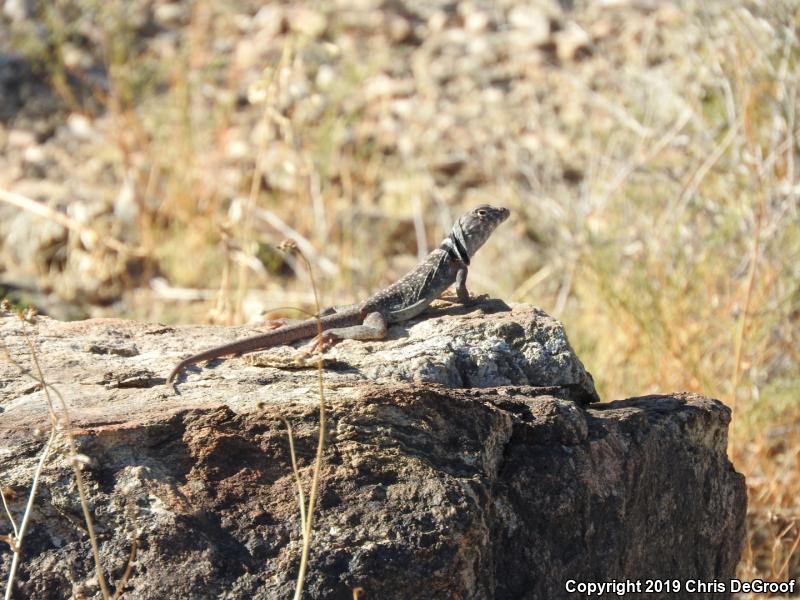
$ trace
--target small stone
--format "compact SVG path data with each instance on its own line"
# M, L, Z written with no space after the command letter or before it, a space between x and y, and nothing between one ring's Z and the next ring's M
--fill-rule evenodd
M318 89L323 90L329 89L335 78L335 73L333 68L329 65L321 65L315 77L315 84Z
M528 44L532 46L543 44L548 41L550 34L550 21L546 14L537 8L530 6L524 6L520 5L513 8L510 12L508 17L510 25L514 28L525 34Z
M274 38L283 30L285 13L282 8L271 4L261 7L252 20L252 25L259 31L259 35L269 38Z
M477 56L484 60L492 54L492 48L486 36L476 36L468 42L467 47L469 53Z
M156 7L154 13L154 17L156 22L163 26L175 26L181 24L185 19L187 15L186 9L182 4L176 3L170 3L166 4L161 4Z
M600 40L608 37L612 35L614 31L614 25L611 19L605 18L599 18L591 24L590 34L594 40Z
M388 24L388 30L391 40L396 43L406 41L410 36L412 29L407 19L398 16L390 17Z
M484 89L482 95L483 99L486 104L495 104L499 105L503 100L506 96L502 90L495 87L489 87Z
M13 22L17 22L25 20L28 16L27 4L25 0L5 0L3 7L3 14L9 18Z
M559 58L563 61L571 60L575 59L579 52L588 49L591 43L591 39L588 33L577 24L573 22L569 22L564 29L555 34L556 51Z
M67 125L71 133L80 139L85 140L91 139L94 134L94 130L88 118L82 114L76 113L69 114L67 121Z
M288 22L291 30L302 34L312 38L317 38L323 34L327 27L327 17L322 13L306 7L298 7L291 10L288 16Z
M378 98L389 97L392 95L396 87L393 79L385 74L378 74L367 81L363 90L364 97L368 100L373 100Z
M238 42L234 54L234 64L241 70L246 71L252 69L261 59L261 47L256 41L257 35L250 37L244 36Z
M89 54L73 44L65 43L61 49L61 56L65 66L71 69L89 69L92 65L92 59Z
M428 27L431 32L437 32L442 31L445 27L447 23L447 14L441 10L437 10L432 14L428 20Z
M248 88L247 93L247 99L250 104L259 104L265 101L267 98L268 83L263 78L253 82Z
M233 160L240 160L246 158L251 152L249 145L245 141L234 139L228 142L226 146L226 156Z
M7 143L10 148L15 148L22 149L36 144L36 138L34 133L28 130L16 129L12 129L8 132Z
M478 33L486 30L490 21L489 17L485 12L477 11L467 15L464 22L464 26L467 31Z
M676 25L683 21L686 17L685 13L678 6L668 1L667 3L661 4L658 9L656 15L656 19L659 25L665 26Z
M23 153L23 158L27 163L36 164L40 164L44 162L46 158L45 152L41 145L35 145L26 147Z

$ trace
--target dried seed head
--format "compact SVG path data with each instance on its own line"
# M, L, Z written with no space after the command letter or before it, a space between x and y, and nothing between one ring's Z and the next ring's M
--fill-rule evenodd
M280 250L289 253L299 253L299 248L295 241L289 239L285 239L276 247Z
M88 456L82 453L78 453L70 456L70 458L73 463L78 469L82 471L86 467L92 464L92 459Z
M13 534L9 534L5 535L0 535L0 541L8 543L8 544L13 552L17 552L18 550L17 540Z
M9 486L4 486L0 488L0 493L4 497L6 501L12 502L19 499L19 495L15 489Z

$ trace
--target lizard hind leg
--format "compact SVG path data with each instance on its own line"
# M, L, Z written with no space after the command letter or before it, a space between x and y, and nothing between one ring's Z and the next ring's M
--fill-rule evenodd
M344 339L356 339L361 340L378 339L382 339L386 336L387 330L387 323L382 313L375 311L367 315L362 324L347 327L335 328L323 331L321 335L317 335L312 344L312 350L322 352Z
M326 307L321 310L318 316L326 316L337 313L345 312L352 309L357 305L351 304L347 305L335 305Z

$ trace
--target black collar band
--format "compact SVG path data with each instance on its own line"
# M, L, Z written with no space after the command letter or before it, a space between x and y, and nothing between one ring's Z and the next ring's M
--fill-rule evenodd
M462 261L465 265L469 266L470 262L470 257L462 240L463 234L460 223L458 223L451 233L449 237L458 256L458 259ZM456 227L458 227L460 235L456 235Z

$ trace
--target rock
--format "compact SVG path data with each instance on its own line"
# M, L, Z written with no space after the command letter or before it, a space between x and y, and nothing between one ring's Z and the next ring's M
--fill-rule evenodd
M209 385L221 392L230 385L228 403L235 412L254 411L260 401L272 403L272 398L307 399L308 406L315 406L316 361L302 359L305 353L304 342L296 344L300 349L284 347L188 368L180 379L180 395L175 397L171 388L155 384L164 381L174 363L196 350L259 333L251 327L222 327L192 326L175 328L106 319L64 323L41 317L38 327L39 335L48 340L46 367L68 401L73 402L72 417L80 423L84 410L93 424L117 422L122 414L146 418L151 404L161 416L165 397L171 411L189 407L216 407L220 399L208 397ZM564 395L583 403L599 400L591 377L573 351L561 324L541 310L527 305L508 306L500 300L486 300L467 309L441 301L425 317L390 327L386 340L361 342L347 339L324 353L329 397L345 398L368 382L391 384L401 382L443 385L462 388L498 386L564 387ZM107 384L130 372L146 372L152 389L117 397L116 409L109 406ZM121 339L136 340L141 355L130 357L80 353L76 347L114 345ZM25 428L34 424L27 410L28 399L4 408L4 426ZM7 317L0 332L13 354L26 354L26 346L20 335L20 322ZM1 392L12 395L19 390L12 386ZM59 375L59 365L66 365Z
M10 52L3 52L0 56L0 112L0 121L13 123L15 128L33 130L35 134L41 129L49 131L53 129L53 124L62 114L65 104L34 71L30 64L22 57Z
M690 394L647 397L581 407L594 393L590 377L570 349L559 323L537 309L488 301L470 309L440 308L434 317L391 328L388 342L343 342L326 355L328 435L305 598L351 598L354 587L363 587L368 598L407 598L424 588L426 598L566 598L563 582L663 578L721 580L732 577L744 539L745 485L725 456L730 410L717 401ZM192 373L174 391L162 383L172 364L187 352L243 334L243 330L164 326L107 319L69 323L40 318L34 338L44 372L69 404L79 452L87 456L84 472L105 568L118 577L135 536L139 550L126 598L201 597L287 598L293 593L301 539L297 502L283 417L292 422L300 470L307 482L317 440L318 415L315 368L258 368L236 358ZM86 597L99 597L65 443L60 438L44 472L14 597L67 598L79 583ZM49 422L42 391L7 362L0 362L0 411L0 476L16 516L21 512L42 443L34 429L46 430ZM28 360L20 319L0 317L0 333L17 361ZM0 579L8 573L10 552L0 553Z

